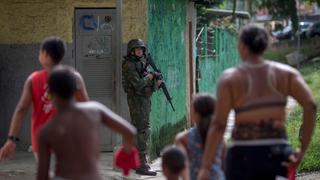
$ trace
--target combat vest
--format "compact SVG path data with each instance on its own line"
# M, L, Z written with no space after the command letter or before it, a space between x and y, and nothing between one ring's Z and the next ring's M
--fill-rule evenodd
M135 94L145 96L151 96L152 94L155 90L154 85L155 87L155 83L153 82L149 85L145 87L141 90L136 90L132 84L126 77L122 76L122 84L124 91L128 94L134 95ZM124 59L123 63L122 61L122 66L126 63L133 63L135 67L135 70L138 74L141 79L145 77L148 73L147 68L148 65L145 58L137 59L133 56L125 56Z

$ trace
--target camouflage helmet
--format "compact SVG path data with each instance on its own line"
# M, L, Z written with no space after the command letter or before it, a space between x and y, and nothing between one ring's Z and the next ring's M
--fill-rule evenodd
M134 48L142 48L144 52L146 48L144 41L143 43L143 40L139 39L133 39L128 42L127 50L127 54L130 54L131 52Z

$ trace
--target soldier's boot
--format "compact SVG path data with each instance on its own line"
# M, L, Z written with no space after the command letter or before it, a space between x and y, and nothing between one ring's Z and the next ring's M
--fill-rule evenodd
M136 173L140 175L152 176L156 176L157 174L157 172L153 171L147 163L146 155L144 154L140 154L140 162L141 166L137 169L136 168Z

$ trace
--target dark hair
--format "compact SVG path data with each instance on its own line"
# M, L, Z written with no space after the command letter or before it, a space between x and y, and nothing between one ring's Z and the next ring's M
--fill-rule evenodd
M251 53L259 55L263 54L269 44L269 38L268 33L264 29L254 25L246 25L242 30L240 34L240 39L248 48Z
M76 81L75 73L74 69L68 66L58 65L58 66L54 68L50 74L48 82L48 84L50 91L61 98L66 99L71 99L73 96L77 88Z
M55 64L61 63L60 62L64 56L66 51L66 44L61 38L57 37L47 37L42 43L40 47L40 49L44 51L51 57Z
M170 172L174 174L179 174L184 169L186 165L185 164L186 158L184 153L178 147L172 146L168 146L170 147L166 147L162 152L162 166L167 167Z
M193 107L195 112L199 114L201 119L200 120L197 124L197 128L199 129L202 139L203 147L205 144L206 138L209 125L210 125L211 120L214 113L215 107L215 98L209 94L207 93L201 93L194 96L192 103L192 107Z

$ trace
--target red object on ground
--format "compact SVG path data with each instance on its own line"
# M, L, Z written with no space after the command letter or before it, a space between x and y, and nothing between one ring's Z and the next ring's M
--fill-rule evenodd
M114 160L115 166L123 170L123 174L126 176L128 176L131 169L136 169L140 167L140 162L138 152L136 148L132 148L130 152L126 152L123 146L115 153L114 158Z
M288 180L295 180L296 169L293 167L288 167Z

